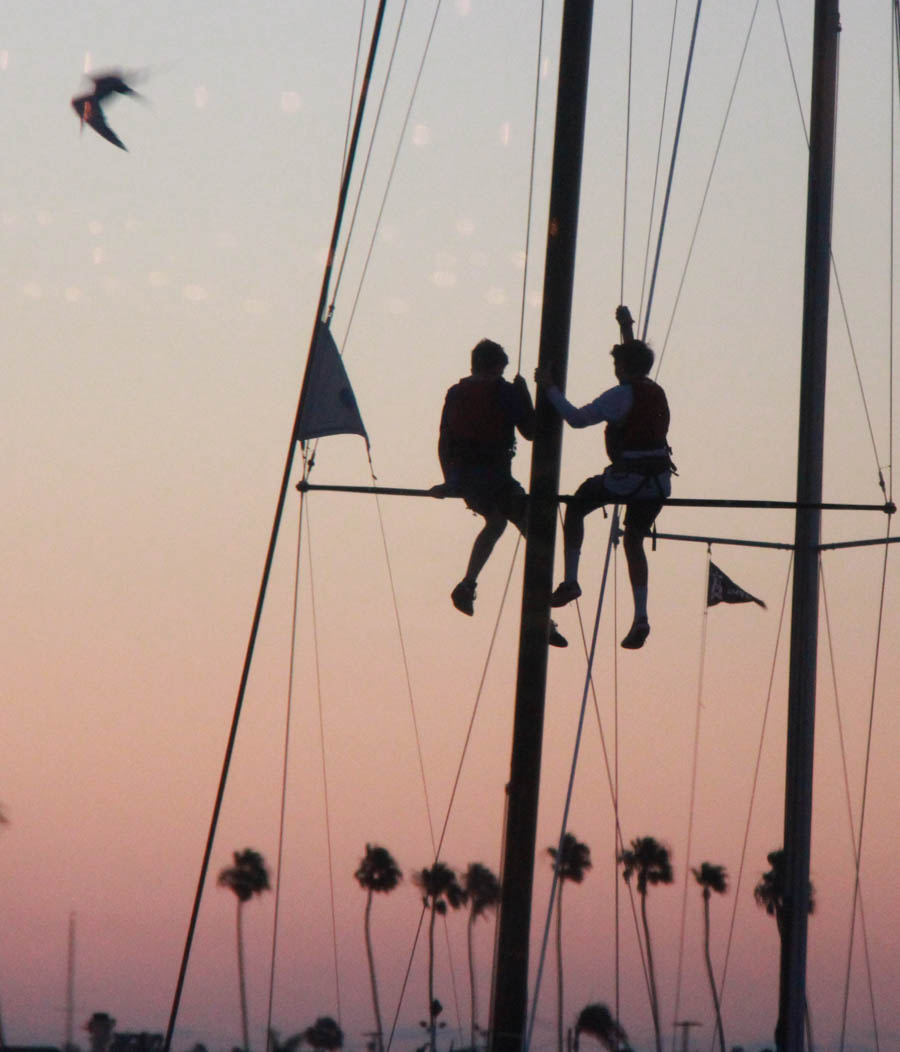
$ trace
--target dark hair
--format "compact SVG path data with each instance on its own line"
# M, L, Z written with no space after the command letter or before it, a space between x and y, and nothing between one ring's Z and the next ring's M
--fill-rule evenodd
M643 341L636 338L621 344L615 345L610 353L617 364L621 363L629 373L646 376L652 367L654 360L654 351Z
M471 353L471 368L474 373L489 371L499 365L505 367L508 363L509 359L503 347L494 341L484 338L473 349Z

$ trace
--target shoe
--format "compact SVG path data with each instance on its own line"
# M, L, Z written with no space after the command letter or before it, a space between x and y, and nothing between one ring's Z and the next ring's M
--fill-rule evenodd
M551 620L550 625L548 640L549 645L559 648L564 648L568 646L568 641L559 631L555 621Z
M561 607L577 599L581 596L582 592L577 582L563 581L555 590L552 594L550 602L551 607L556 608Z
M451 593L451 600L456 609L468 616L473 616L476 587L475 583L471 582L467 579L464 579L457 584Z
M634 622L628 633L621 641L621 647L632 650L639 649L643 646L650 632L650 627L647 621Z

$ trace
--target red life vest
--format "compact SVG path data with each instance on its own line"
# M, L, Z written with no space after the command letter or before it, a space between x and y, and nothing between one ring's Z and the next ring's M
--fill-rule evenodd
M647 376L630 384L633 395L633 406L622 421L607 424L605 439L608 456L614 462L621 458L624 453L667 449L667 435L670 418L667 400L663 389Z

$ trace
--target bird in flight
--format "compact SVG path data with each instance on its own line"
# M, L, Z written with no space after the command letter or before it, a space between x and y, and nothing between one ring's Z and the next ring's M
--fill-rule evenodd
M127 151L127 148L107 123L101 107L101 102L109 96L119 94L142 98L126 81L122 73L117 71L110 71L90 76L94 86L93 91L73 97L71 104L80 118L82 130L85 122L100 135L116 146Z

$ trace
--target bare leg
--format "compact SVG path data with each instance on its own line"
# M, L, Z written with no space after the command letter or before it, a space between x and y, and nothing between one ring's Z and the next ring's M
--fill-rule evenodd
M465 578L474 584L479 574L493 550L496 543L502 535L506 527L507 520L503 514L498 511L487 517L484 526L475 539L469 560Z
M647 614L648 566L645 552L643 535L626 531L623 538L623 544L634 602L634 617L632 626L621 645L627 649L637 649L642 646L649 632L649 624Z

